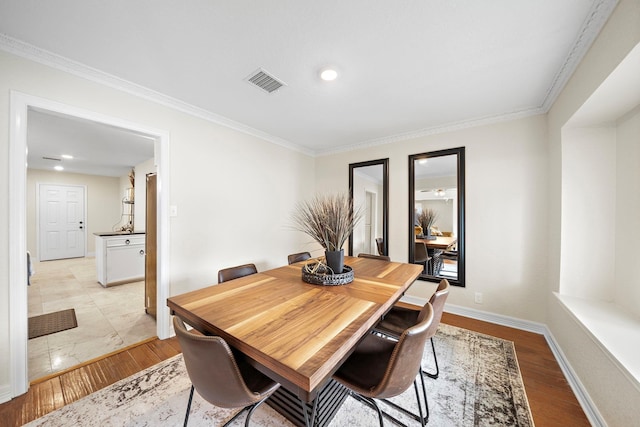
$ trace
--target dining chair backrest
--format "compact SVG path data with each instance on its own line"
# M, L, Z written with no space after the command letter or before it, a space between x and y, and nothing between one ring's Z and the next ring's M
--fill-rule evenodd
M400 336L396 344L382 380L371 392L371 396L378 398L386 398L395 396L402 393L411 386L421 368L422 358L425 346L427 340L434 336L437 330L437 325L434 325L434 311L430 303L427 303L425 308L424 319L416 324L406 329Z
M277 388L277 384L256 371L257 378L263 382L259 388L260 392L255 392L249 389L242 375L241 370L229 346L222 337L200 335L187 330L183 321L174 315L173 324L181 349L188 375L195 389L205 400L217 406L225 408L235 408L247 406L255 403L261 399L261 393Z
M233 267L222 269L218 271L218 283L222 283L228 281L242 277L257 273L257 269L255 265L251 263Z
M426 245L424 242L415 242L414 259L415 262L424 262L429 260L429 257Z
M434 323L436 326L440 323L444 308L445 303L449 293L450 285L447 279L442 279L430 299L429 302L433 308L434 314ZM426 305L421 309L421 313L418 317L418 323L426 316L425 311L427 310Z
M298 262L306 260L311 258L311 254L308 252L299 252L301 253L297 253L288 255L288 265Z
M384 242L383 238L377 238L375 239L376 243L378 252L378 255L385 256L386 256L384 249Z
M388 256L380 255L376 255L364 253L357 254L359 255L357 256L361 258L365 258L376 259L386 261L391 261L390 257Z

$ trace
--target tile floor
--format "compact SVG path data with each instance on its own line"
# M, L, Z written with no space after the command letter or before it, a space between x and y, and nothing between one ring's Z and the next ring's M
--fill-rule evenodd
M28 367L30 381L43 377L151 337L156 336L156 324L154 319L144 312L144 281L135 282L104 288L97 281L95 258L78 258L73 259L39 262L34 263L35 274L31 277L31 284L28 288L29 317L70 308L75 309L78 324L76 328L28 340Z

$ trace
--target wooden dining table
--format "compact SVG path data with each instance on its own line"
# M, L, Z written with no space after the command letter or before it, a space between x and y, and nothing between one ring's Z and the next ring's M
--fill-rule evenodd
M435 236L434 235L435 239L416 238L416 242L422 242L426 244L427 248L432 249L446 250L454 246L457 241L456 237L450 236Z
M221 336L233 347L243 353L256 368L279 383L287 394L284 398L288 403L276 402L273 406L298 425L306 425L299 416L291 417L283 412L292 412L292 407L308 405L310 412L319 395L338 383L332 384L331 376L351 353L356 345L400 298L419 276L421 269L420 265L384 261L367 258L345 257L345 264L353 268L354 280L347 285L314 285L302 281L301 268L314 259L273 269L168 298L167 304L171 311L203 334ZM332 408L313 407L319 414L317 425L325 425L337 410L335 403ZM282 412L281 405L289 405ZM331 413L323 417L322 411Z

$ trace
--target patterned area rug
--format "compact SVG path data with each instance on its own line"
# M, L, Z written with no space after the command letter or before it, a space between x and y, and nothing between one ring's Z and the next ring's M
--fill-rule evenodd
M441 427L482 426L534 426L512 342L447 325L441 324L435 339L441 375L437 380L425 378L429 402L430 414L429 425ZM29 426L69 426L84 425L131 426L182 425L191 383L188 378L181 355L178 355L49 414L26 425ZM375 412L349 396L331 423L330 426L377 426L378 422ZM196 392L189 421L191 427L222 425L237 411L214 407L199 397ZM267 405L262 405L253 413L251 426L291 426L292 424ZM416 408L415 395L411 387L406 393L393 399L407 408ZM422 365L428 370L433 366L430 344L426 346ZM409 420L381 402L380 406L410 425L420 425L415 421ZM232 426L244 425L244 414Z
M78 326L74 308L36 316L28 318L28 338L31 339L55 333L74 328Z

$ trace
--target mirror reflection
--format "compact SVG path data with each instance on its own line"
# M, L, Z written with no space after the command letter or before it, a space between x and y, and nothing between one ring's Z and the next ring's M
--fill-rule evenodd
M463 204L464 148L426 153L410 156L410 207L411 215L410 236L410 262L423 264L421 279L436 281L445 278L455 285L464 286L464 258L463 245L464 239Z
M388 159L380 159L371 161L349 164L349 187L353 206L363 208L363 218L353 232L349 239L349 254L355 256L361 253L380 255L388 255Z

